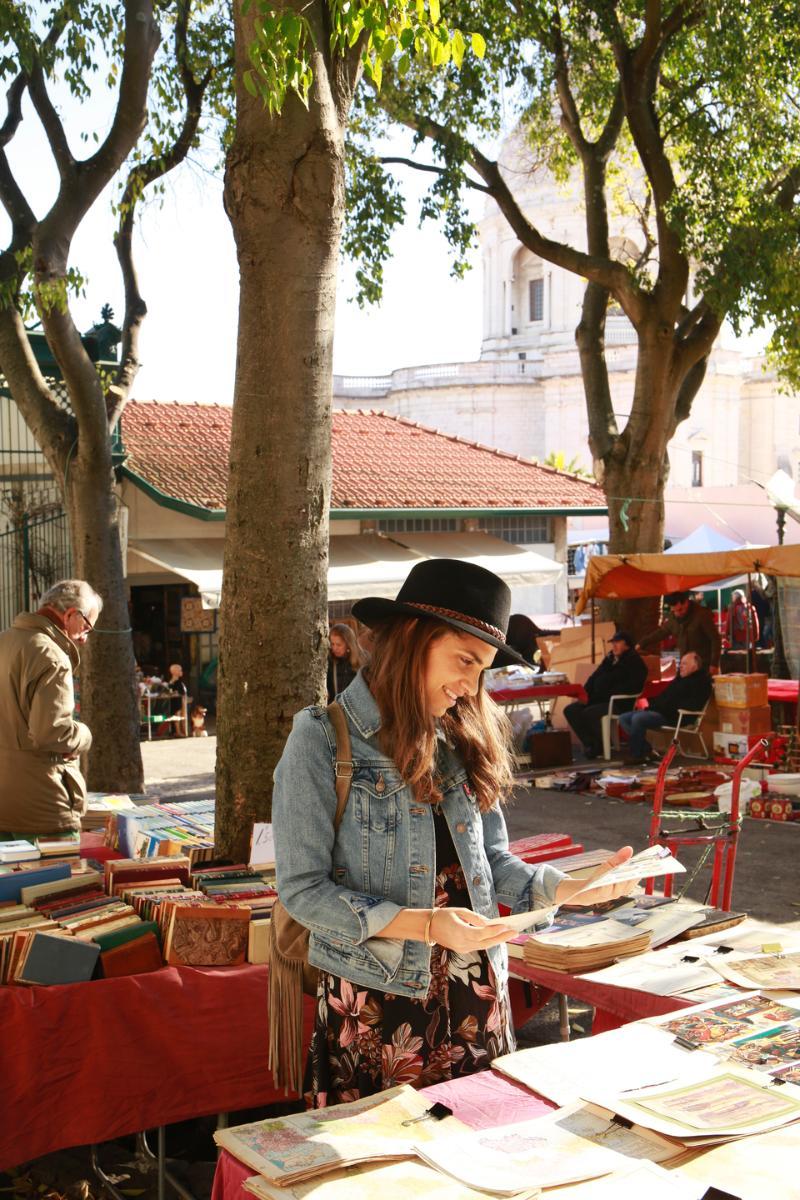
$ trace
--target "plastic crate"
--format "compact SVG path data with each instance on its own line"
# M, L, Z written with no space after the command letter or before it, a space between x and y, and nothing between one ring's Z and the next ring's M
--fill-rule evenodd
M714 696L718 706L730 708L753 708L768 705L768 675L759 673L749 674L735 674L717 675L713 677Z

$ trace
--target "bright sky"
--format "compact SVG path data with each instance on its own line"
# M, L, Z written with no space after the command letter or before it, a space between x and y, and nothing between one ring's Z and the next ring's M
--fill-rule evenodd
M143 399L231 402L233 386L238 298L237 266L231 229L222 205L222 180L197 165L184 164L167 184L165 197L142 208L137 232L136 261L148 313L141 337L141 368L133 395ZM394 257L385 269L385 299L381 305L361 311L351 300L354 291L352 267L343 262L339 275L334 370L347 374L382 374L400 366L474 359L479 356L481 331L481 274L478 262L463 282L451 277L448 245L433 222L417 229L415 201L431 178L403 168L410 220L394 239ZM107 194L100 199L74 239L71 261L88 280L85 297L72 304L81 333L98 321L103 303L110 302L118 320L123 314L122 284L112 242L114 225ZM28 103L24 122L9 149L9 157L38 216L47 211L58 183L42 133ZM92 152L71 137L73 153L80 157ZM481 216L483 195L474 193L474 217ZM0 213L0 241L7 243L7 227ZM408 146L392 148L394 153L408 153Z

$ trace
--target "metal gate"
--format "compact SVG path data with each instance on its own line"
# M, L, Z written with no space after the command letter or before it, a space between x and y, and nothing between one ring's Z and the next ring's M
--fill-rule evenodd
M67 516L63 510L47 514L23 515L0 534L0 629L8 628L16 614L24 610L35 610L44 592L58 580L72 575L72 559Z

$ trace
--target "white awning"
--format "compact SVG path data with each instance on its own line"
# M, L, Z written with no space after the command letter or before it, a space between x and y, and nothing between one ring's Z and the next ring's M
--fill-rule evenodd
M335 535L330 538L328 581L328 601L358 599L370 596L394 598L414 564L426 557L408 548L392 538L373 532L353 535Z
M129 556L133 553L146 562L194 583L199 589L203 608L219 608L222 586L222 562L224 538L187 539L160 539L128 541Z
M402 533L391 536L369 533L331 537L328 582L328 600L353 600L369 596L394 597L415 563L429 558L454 558L473 562L494 572L511 585L543 585L555 583L563 571L563 564L485 533ZM197 585L205 608L219 608L222 585L223 538L197 539L154 539L130 541L128 546L130 579L135 580L136 558Z
M426 558L451 558L474 563L494 572L510 586L551 585L562 575L565 566L549 558L484 532L409 533L402 532L392 535L395 539Z

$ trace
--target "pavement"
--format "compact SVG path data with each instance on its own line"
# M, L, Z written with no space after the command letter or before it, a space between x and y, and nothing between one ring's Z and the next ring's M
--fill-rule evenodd
M632 804L598 794L557 792L524 786L518 787L505 813L511 839L549 832L567 833L586 850L614 849L629 843L637 850L646 846L650 821L650 805ZM800 890L797 864L800 859L800 822L786 823L745 818L738 845L733 894L734 910L746 912L755 919L800 930ZM152 797L165 795L176 801L213 797L216 736L201 738L153 740L142 744L147 793ZM711 878L710 855L685 893L689 898L704 902ZM698 863L700 853L691 846L678 854L690 877Z

